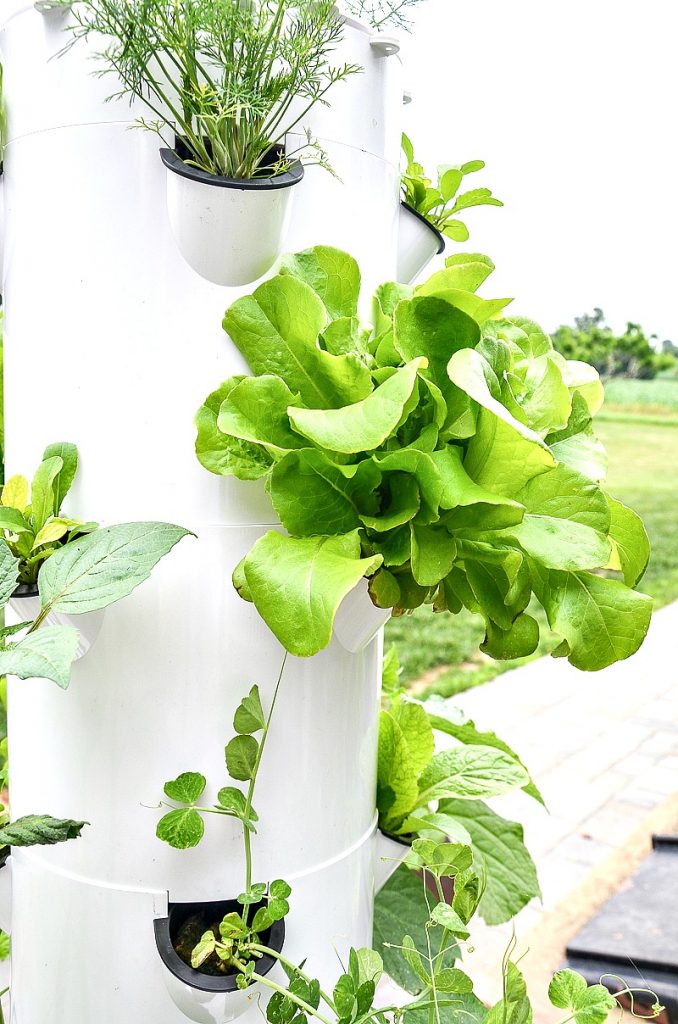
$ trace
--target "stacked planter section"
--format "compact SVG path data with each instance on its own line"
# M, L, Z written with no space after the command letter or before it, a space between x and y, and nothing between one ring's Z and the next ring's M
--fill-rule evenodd
M169 903L233 898L243 887L240 825L233 819L211 818L201 847L180 853L154 837L163 783L185 770L203 772L210 781L209 802L227 781L223 751L236 705L255 682L268 706L284 653L251 606L238 599L229 580L235 564L276 520L263 489L207 474L195 459L193 416L216 383L247 368L221 328L223 312L239 293L204 282L182 261L171 235L157 138L129 127L136 114L126 103L103 103L113 82L94 78L85 46L56 60L68 15L38 11L25 0L5 0L0 41L9 116L9 140L5 153L6 251L4 266L6 462L9 475L36 464L47 441L73 440L81 452L81 467L68 511L108 523L153 519L177 523L196 532L130 598L106 611L96 642L75 665L69 691L42 680L10 681L9 708L13 817L41 810L90 822L81 841L12 854L12 1023L45 1024L57 1018L77 1024L177 1024L186 1019L167 994L154 938L154 919L166 917ZM285 952L327 981L336 974L336 954L370 942L376 859L375 783L381 653L379 638L354 655L335 638L328 650L312 660L289 659L257 789L256 807L262 822L254 846L256 878L286 877L293 887ZM299 187L286 249L293 251L319 243L343 246L360 261L366 290L395 275L402 89L400 59L374 44L371 31L350 21L336 62L359 61L365 73L337 86L332 107L315 111L308 124L326 145L342 183L311 167Z

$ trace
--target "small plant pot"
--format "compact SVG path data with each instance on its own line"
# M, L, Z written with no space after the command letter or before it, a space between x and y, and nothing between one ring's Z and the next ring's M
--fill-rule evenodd
M368 581L364 578L343 600L336 614L334 622L334 634L343 648L351 653L358 653L365 649L391 617L391 609L382 609L375 606L369 596Z
M254 983L244 990L237 989L237 973L212 975L194 969L179 954L175 947L181 928L193 917L203 916L205 924L203 932L230 912L242 912L242 906L236 900L170 904L168 917L154 920L156 946L164 966L164 978L167 989L175 1005L187 1018L200 1024L224 1024L241 1016L256 1005L265 988L259 983ZM262 944L278 952L282 951L285 935L285 921L278 921L261 936ZM278 962L272 955L264 955L256 964L256 973L266 976Z
M281 252L291 209L293 187L302 180L304 172L301 163L295 162L287 172L268 178L239 180L213 175L188 165L172 149L160 149L160 156L167 170L167 203L171 228L179 250L186 261L199 275L214 284L225 286L239 286L249 284L263 276L270 269Z
M79 643L76 653L75 660L82 658L90 649L99 635L103 622L105 613L103 609L74 616L58 612L50 612L45 621L45 625L71 626L77 628L79 632ZM40 599L37 585L21 583L17 586L10 600L10 604L19 622L35 620L40 612Z
M398 251L398 282L405 284L412 284L436 256L444 252L446 243L443 235L420 214L406 203L401 202L399 220Z

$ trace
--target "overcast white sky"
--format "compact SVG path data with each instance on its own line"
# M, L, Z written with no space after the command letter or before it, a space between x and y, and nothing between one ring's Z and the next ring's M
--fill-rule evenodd
M627 319L639 321L650 331L678 341L678 61L676 55L678 21L676 0L445 0L423 0L406 53L407 80L415 99L406 112L406 125L422 161L428 165L483 158L488 168L468 179L472 187L487 185L506 205L504 209L483 208L469 212L466 221L472 236L464 248L488 253L497 265L492 293L517 296L514 310L533 317L548 329L598 305L613 325L622 327Z

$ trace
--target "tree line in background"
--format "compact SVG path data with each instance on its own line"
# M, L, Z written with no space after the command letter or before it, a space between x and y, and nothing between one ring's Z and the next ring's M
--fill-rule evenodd
M588 362L593 365L604 378L619 377L638 379L653 379L659 375L678 378L678 346L668 340L659 343L656 335L647 335L639 324L628 322L624 334L618 334L606 323L603 311L597 307L592 315L588 314L575 318L575 326L561 325L552 336L555 348L566 358Z

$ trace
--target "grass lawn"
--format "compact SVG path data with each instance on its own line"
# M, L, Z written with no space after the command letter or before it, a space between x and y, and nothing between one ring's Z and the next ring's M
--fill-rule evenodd
M661 416L678 416L678 379L635 380L631 379L618 378L608 381L605 387L606 399L602 415L618 412L622 412L626 415Z
M654 597L656 607L678 598L678 544L675 539L678 498L678 381L613 381L607 388L608 395L626 393L632 413L600 417L597 423L597 432L609 452L610 463L607 487L612 495L636 510L644 519L653 548L649 569L639 588ZM485 682L521 662L496 663L478 651L484 635L482 619L466 612L454 617L447 615L434 616L428 609L420 610L412 616L393 620L386 626L386 644L396 642L403 671L403 681L411 682L415 691L422 695L434 693L449 696ZM539 653L547 653L554 641L548 634ZM542 611L537 609L540 622L545 622ZM676 401L673 417L669 404ZM656 416L658 406L665 411ZM638 402L639 395L649 404Z

